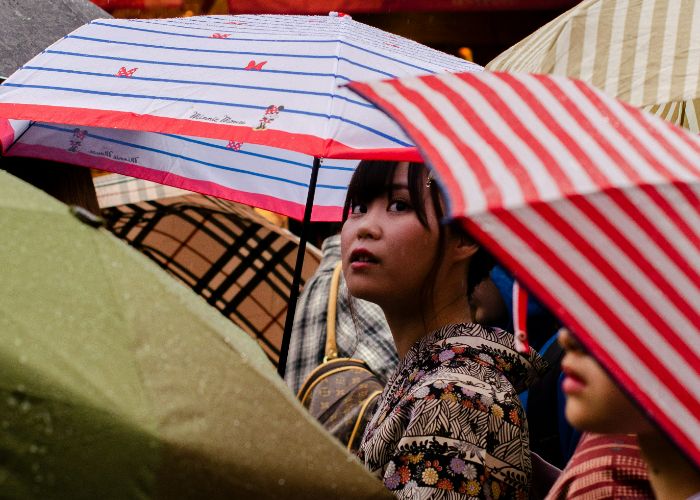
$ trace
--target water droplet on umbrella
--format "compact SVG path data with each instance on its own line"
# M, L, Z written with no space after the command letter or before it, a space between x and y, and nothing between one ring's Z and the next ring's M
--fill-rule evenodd
M41 416L42 419L44 424L44 431L47 435L51 435L53 432L53 428L52 421L50 413L46 412L44 412Z
M23 413L27 413L32 407L31 403L28 401L23 401L20 405L20 409Z
M8 406L13 407L17 406L18 402L18 400L13 396L9 396L6 401Z
M278 481L278 484L281 486L283 486L285 483L286 482L284 478L280 478Z
M206 393L207 381L202 379L201 381L200 379L197 385L197 392L199 395L203 395Z
M31 444L29 447L29 452L33 454L37 453L39 448L38 447L36 444Z

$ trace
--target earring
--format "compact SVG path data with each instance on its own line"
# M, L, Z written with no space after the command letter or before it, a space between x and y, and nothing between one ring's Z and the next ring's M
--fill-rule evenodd
M431 188L430 187L432 184L433 179L432 174L432 172L429 172L428 175L427 179L426 184L425 184L427 188Z

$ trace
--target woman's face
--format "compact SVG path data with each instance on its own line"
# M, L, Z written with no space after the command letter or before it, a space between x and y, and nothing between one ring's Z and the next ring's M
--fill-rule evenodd
M652 428L648 421L622 392L593 357L586 353L582 347L565 328L559 333L559 343L566 350L561 365L565 377L562 383L562 390L567 395L565 412L567 420L577 429L599 433L648 433Z
M353 296L385 306L393 303L409 306L419 300L420 292L433 265L439 238L438 222L433 208L428 189L423 190L423 200L429 227L423 226L417 217L411 202L408 186L408 163L401 163L396 169L393 181L393 191L377 198L366 204L358 204L352 207L341 233L341 244L343 269L349 291Z

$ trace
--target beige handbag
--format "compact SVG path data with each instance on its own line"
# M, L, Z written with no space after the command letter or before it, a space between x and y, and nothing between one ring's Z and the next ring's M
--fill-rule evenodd
M339 262L334 270L331 282L327 312L327 333L324 362L307 376L297 396L301 402L309 411L318 420L351 451L355 452L358 448L365 428L373 414L384 386L363 360L351 358L339 358L336 343L336 311L341 269Z

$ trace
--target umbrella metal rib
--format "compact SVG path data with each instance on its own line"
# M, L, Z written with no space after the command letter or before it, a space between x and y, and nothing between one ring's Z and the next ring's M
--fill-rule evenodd
M309 183L309 187L302 228L302 232L291 290L280 355L280 359L278 364L277 371L282 378L285 373L289 347L297 302L300 290L301 278L301 272L307 240L316 187L321 161L318 157L315 157Z

